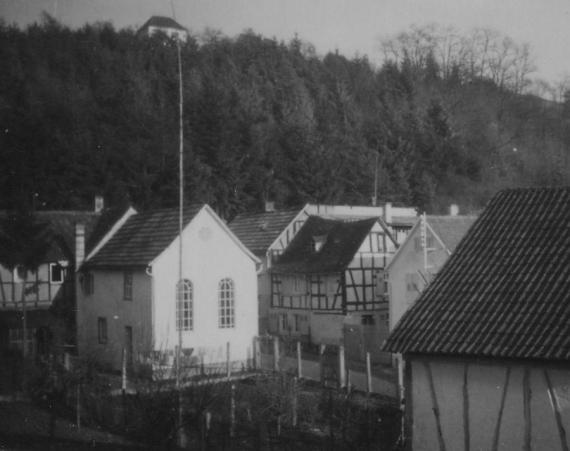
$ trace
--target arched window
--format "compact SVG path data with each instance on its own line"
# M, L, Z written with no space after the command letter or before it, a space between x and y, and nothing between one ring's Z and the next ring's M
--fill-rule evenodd
M219 302L219 328L231 328L235 327L235 297L234 284L233 280L229 278L225 278L220 281L218 294Z
M192 282L187 279L183 279L178 282L177 287L177 301L176 318L177 330L189 331L193 329L193 287Z

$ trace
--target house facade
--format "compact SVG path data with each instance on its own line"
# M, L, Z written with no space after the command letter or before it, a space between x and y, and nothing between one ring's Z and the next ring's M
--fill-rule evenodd
M327 219L317 216L309 216L295 237L280 256L276 258L271 267L271 299L269 333L316 345L329 344L345 344L350 357L363 358L366 351L377 349L380 338L387 335L387 320L388 306L383 271L396 249L396 244L387 227L380 218L351 221Z
M385 277L387 278L389 298L389 317L390 329L391 331L407 309L409 309L442 267L476 218L475 216L464 216L456 215L442 216L422 215L399 247L386 269Z
M122 368L124 355L132 365L171 366L175 348L181 339L181 346L188 366L214 367L231 362L233 369L250 365L253 358L253 340L258 332L256 269L259 261L235 236L209 206L186 208L182 236L182 274L179 274L180 244L178 233L178 210L162 210L131 215L98 250L89 255L81 271L82 286L78 311L79 337L78 342L80 354L114 370Z
M76 251L76 242L85 243L92 235L103 214L102 205L94 211L38 211L33 214L34 221L44 226L47 252L44 259L35 271L28 271L26 275L21 268L10 269L0 265L0 348L22 350L25 342L27 356L33 356L74 351L75 343L75 311L76 305L74 272L80 257ZM23 322L24 310L26 317L26 337L25 341ZM5 214L2 220L8 220L9 215Z
M259 327L260 333L268 333L274 331L275 327L270 328L270 309L272 302L272 290L270 269L275 261L286 249L310 216L317 216L327 219L332 219L348 221L382 217L392 236L398 243L403 241L405 237L416 221L416 212L414 208L406 207L393 207L389 202L380 207L370 206L361 206L306 204L303 208L291 210L275 210L274 204L269 202L263 212L245 213L239 215L230 223L230 227L236 235L263 263L258 275L259 314L260 322Z
M497 194L474 224L438 275L396 326L384 346L384 350L404 355L401 368L406 423L405 432L408 449L419 450L448 449L461 450L478 449L501 450L568 450L570 423L570 233L570 188L530 188L506 190Z

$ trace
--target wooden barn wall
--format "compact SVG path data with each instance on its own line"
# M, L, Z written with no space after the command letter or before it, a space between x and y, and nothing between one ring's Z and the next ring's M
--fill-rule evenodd
M415 358L410 360L411 397L406 404L412 408L410 421L412 450L416 451L449 450L488 450L492 451L537 450L568 451L570 427L570 364L554 364L514 362L502 360L462 360L439 358Z

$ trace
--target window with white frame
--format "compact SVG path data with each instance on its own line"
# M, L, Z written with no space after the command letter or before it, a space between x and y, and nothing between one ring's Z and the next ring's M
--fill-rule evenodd
M178 282L177 287L177 301L176 318L177 330L189 331L193 329L193 286L191 281L187 279L183 279Z
M49 271L50 283L55 284L60 284L64 282L64 267L58 263L50 263L49 267Z
M219 328L231 328L235 327L235 289L233 280L229 278L225 278L220 281L218 294L219 302Z

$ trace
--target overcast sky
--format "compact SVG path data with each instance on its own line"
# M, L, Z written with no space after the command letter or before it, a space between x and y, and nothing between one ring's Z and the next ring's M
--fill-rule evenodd
M570 74L570 0L173 0L177 21L194 32L201 32L207 27L217 29L229 36L234 36L248 28L267 37L289 40L297 33L300 38L315 45L318 55L337 49L348 57L367 54L371 61L379 61L381 57L379 46L380 39L408 29L412 24L421 25L435 22L442 25L453 25L464 32L476 27L490 27L510 36L518 43L529 42L539 71L534 76L554 81ZM151 15L171 15L171 0L0 0L0 15L7 22L25 25L38 20L42 11L46 11L65 24L75 27L94 21L111 21L116 28L141 26Z

